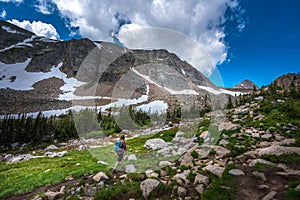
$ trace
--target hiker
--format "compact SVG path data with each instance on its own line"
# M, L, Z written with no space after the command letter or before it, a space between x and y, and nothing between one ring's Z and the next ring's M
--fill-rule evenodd
M121 134L119 140L117 140L114 146L114 149L117 154L118 158L112 171L112 173L115 173L120 162L122 165L122 170L123 168L123 160L125 159L123 159L125 151L126 151L126 147L125 136L124 134Z

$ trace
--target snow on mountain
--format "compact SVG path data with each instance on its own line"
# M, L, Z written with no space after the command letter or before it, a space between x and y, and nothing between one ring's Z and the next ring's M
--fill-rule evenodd
M244 93L240 92L235 92L223 89L215 89L210 87L204 86L198 86L200 85L196 86L201 89L205 90L211 93L216 95L223 94L228 94L232 96L238 96Z
M60 71L60 67L62 66L62 62L56 66L53 66L50 71L45 73L43 72L27 72L25 69L30 62L32 58L29 58L24 62L13 64L7 64L0 62L0 78L1 76L0 84L0 88L8 88L18 90L29 90L33 89L33 84L45 79L51 78L52 77L56 77L64 80L65 84L60 88L64 93L64 94L60 96L60 99L64 99L64 97L68 98L68 95L73 94L76 88L73 86L77 87L84 84L84 82L81 82L76 79L72 77L68 79L66 74Z
M151 103L140 105L142 106L138 106L137 105L136 110L141 110L145 112L151 111L149 112L153 113L157 113L161 114L162 113L166 113L168 106L169 105L165 102L161 100L157 100L150 102Z

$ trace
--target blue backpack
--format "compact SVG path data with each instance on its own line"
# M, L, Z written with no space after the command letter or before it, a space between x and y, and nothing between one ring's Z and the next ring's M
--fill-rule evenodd
M121 151L122 149L122 142L119 140L115 142L114 147L114 151L117 152Z

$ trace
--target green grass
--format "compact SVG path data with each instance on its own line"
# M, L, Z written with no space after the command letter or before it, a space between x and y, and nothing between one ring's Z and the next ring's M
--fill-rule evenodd
M225 170L222 177L220 178L212 178L212 181L210 185L209 189L204 191L201 198L203 200L217 200L215 199L222 200L230 200L235 199L236 193L236 188L233 175L231 175L227 172L231 169L233 169L236 167L233 165L228 165Z
M256 163L254 167L255 170L258 171L265 171L269 169L274 167L274 164L273 166L268 164L262 163Z
M300 162L300 155L296 154L292 154L290 155L279 155L281 156L273 155L266 155L262 156L263 159L268 160L275 163L285 163Z
M300 184L300 180L296 180L298 181L294 181L290 183L289 184L289 188L285 191L284 195L284 199L287 200L299 200L300 198L300 192L299 190L295 190L296 187Z
M0 198L23 193L32 190L37 187L42 186L47 186L59 183L64 181L67 176L71 176L75 178L83 176L85 174L93 174L99 171L104 171L108 170L108 167L103 165L97 164L97 160L87 151L74 151L67 154L61 158L38 158L13 164L0 163ZM80 166L75 164L80 163ZM44 171L49 170L48 173Z
M139 186L140 182L131 182L133 183L128 183L124 185L119 185L108 187L106 187L102 189L96 193L95 200L119 200L121 197L126 195L127 196L131 198L139 199L143 199L142 194L142 192Z

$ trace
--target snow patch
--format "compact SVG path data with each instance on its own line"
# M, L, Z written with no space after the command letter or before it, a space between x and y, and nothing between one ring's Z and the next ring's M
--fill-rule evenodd
M157 100L152 102L151 102L147 104L144 104L135 108L135 110L141 110L145 112L151 111L149 112L151 113L156 113L161 114L166 113L167 107L168 109L168 104L165 102L161 100Z
M32 40L37 36L33 36L30 38L25 39L23 42L20 42L16 44L10 46L0 50L0 52L3 52L13 48L24 48L26 46L33 47L33 46L30 42L34 41Z
M245 93L240 92L236 92L230 91L223 89L215 89L210 87L204 86L198 86L200 85L196 86L201 89L205 90L216 95L223 94L228 94L233 96L237 95L235 96L238 96Z
M93 43L100 49L102 49L103 45L102 45L98 42L94 41Z
M15 33L19 33L21 32L17 32L17 31L10 28L11 27L2 26L2 29L10 33L17 34Z
M53 66L50 71L51 72L28 72L24 69L27 67L31 60L31 58L29 58L24 62L13 64L7 64L0 62L0 77L2 77L2 80L0 80L0 88L9 88L17 90L29 90L33 89L32 85L35 83L48 78L56 77L60 79L63 79L65 83L60 89L65 92L66 95L71 92L72 94L75 90L74 86L79 86L85 83L81 82L74 78L67 78L67 75L60 71L60 69L59 69L62 65L62 63L58 64L57 66ZM16 79L12 82L9 78L14 77L15 75Z
M151 79L150 77L142 74L135 69L133 68L130 69L139 76L143 78L148 81L148 82L158 86L158 87L162 88L163 87L152 80Z
M189 95L198 95L198 93L196 91L187 89L177 91L176 89L176 91L169 88L164 87L164 89L170 93L171 94L176 95L180 94Z
M186 73L184 69L180 70L182 71L183 75L186 75Z

